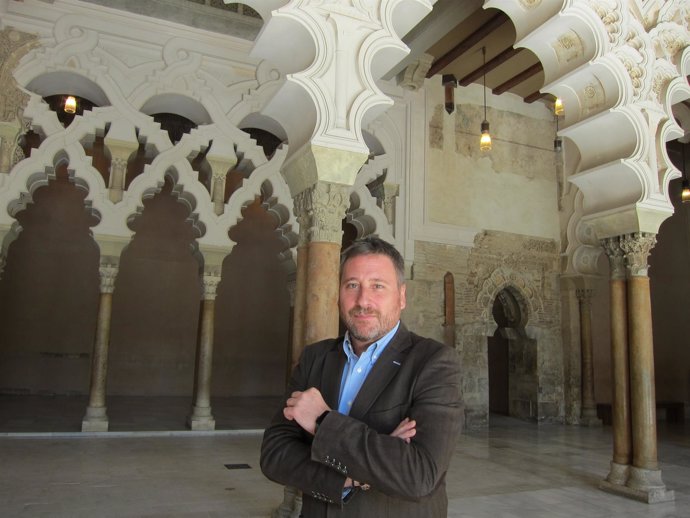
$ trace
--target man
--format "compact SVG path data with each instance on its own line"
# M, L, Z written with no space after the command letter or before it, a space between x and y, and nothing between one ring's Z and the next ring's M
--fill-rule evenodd
M306 347L289 383L287 404L275 417L265 432L261 452L261 467L268 479L303 490L303 517L438 518L447 516L445 476L464 418L460 395L460 371L456 352L451 348L409 332L399 320L406 303L403 259L394 247L379 238L358 240L342 254L339 299L340 316L347 330L344 337L322 341Z

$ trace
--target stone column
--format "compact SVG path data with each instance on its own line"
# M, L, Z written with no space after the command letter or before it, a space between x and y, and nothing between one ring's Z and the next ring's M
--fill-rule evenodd
M122 200L126 182L126 174L130 156L136 152L140 144L137 139L135 127L129 123L124 121L114 121L111 125L107 135L104 139L104 143L111 157L111 162L108 193L110 201L117 203Z
M297 363L305 344L305 324L306 302L307 276L308 250L308 236L310 224L310 213L309 198L306 191L297 195L294 200L294 209L299 225L299 238L297 247L296 268L296 279L295 283L292 339L292 349L290 355L290 364L287 368L291 371Z
M596 405L594 395L593 362L593 349L591 323L591 302L593 294L593 289L576 289L576 295L579 302L580 324L581 362L581 383L582 389L581 418L580 423L586 426L601 425L601 420L597 418Z
M656 411L651 304L647 258L656 241L655 234L637 233L623 236L619 242L624 253L627 270L627 299L630 361L631 414L632 436L632 464L626 486L637 494L640 499L650 503L673 500L674 496L673 491L668 491L662 481L657 455Z
M610 317L611 339L611 367L613 391L612 398L613 458L611 462L609 474L604 482L620 486L626 483L632 456L632 444L630 414L629 357L628 346L627 323L626 275L624 253L620 246L619 237L602 240L603 247L609 259L610 271Z
M238 160L234 150L234 145L227 141L215 140L212 145L206 156L206 158L212 170L211 185L210 192L214 207L214 211L216 215L221 215L224 211L224 201L227 172L236 166Z
M319 182L309 190L311 215L310 221L307 267L304 343L309 344L323 339L338 336L338 324L339 262L342 238L342 222L349 204L349 186L324 182Z
M82 423L82 432L103 432L108 431L109 422L107 417L105 396L106 389L108 354L112 308L112 295L114 288L114 284L118 271L118 261L106 256L101 258L101 264L99 269L100 277L100 298L96 336L93 350L89 402Z
M211 268L205 270L203 276L203 290L201 307L199 340L197 351L195 380L194 403L188 422L189 427L195 431L209 431L215 429L215 421L212 415L210 402L211 388L214 324L214 314L216 291L221 278L219 269Z

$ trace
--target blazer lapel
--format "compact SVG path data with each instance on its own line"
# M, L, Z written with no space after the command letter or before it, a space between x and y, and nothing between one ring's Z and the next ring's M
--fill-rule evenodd
M406 351L411 345L409 333L402 323L401 323L398 331L374 365L361 388L354 402L349 415L356 418L361 419L369 410L381 393L396 375L406 356Z
M342 339L340 339L326 355L322 372L321 385L320 389L325 402L333 409L337 409L340 392L340 388L343 370L345 363L345 355L342 349Z

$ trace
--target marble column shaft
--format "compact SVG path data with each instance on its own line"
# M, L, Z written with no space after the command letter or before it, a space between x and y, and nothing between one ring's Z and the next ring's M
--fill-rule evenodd
M656 419L656 411L651 303L647 258L656 241L655 235L633 234L622 237L621 246L625 253L628 278L627 283L628 332L630 359L631 419L633 443L633 466L650 470L658 470Z
M307 280L306 287L304 343L309 344L326 338L337 337L339 320L338 307L340 257L342 236L342 221L349 203L349 188L344 185L319 182L309 190L310 201L309 206L311 216L310 221L307 267Z
M108 420L106 410L106 390L108 355L112 309L112 295L114 288L114 282L118 272L118 266L102 259L99 270L100 276L100 296L97 327L92 357L89 402L86 410L86 414L82 422L82 431L108 431Z
M203 296L201 307L199 340L197 352L194 397L194 405L189 420L189 424L192 430L215 430L215 421L212 415L210 402L211 394L211 384L214 337L214 315L216 290L220 280L220 273L204 273L203 280Z
M580 323L581 353L581 374L582 394L581 417L586 424L593 420L597 420L594 392L593 365L593 349L591 319L591 302L593 294L593 290L589 289L577 289L576 294L579 301Z

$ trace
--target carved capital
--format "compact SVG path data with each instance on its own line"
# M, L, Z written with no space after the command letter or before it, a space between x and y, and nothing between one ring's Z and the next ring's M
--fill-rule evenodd
M608 238L601 240L602 246L609 260L610 270L610 275L612 280L622 280L626 277L624 252L620 245L620 237L616 236L617 237Z
M310 205L311 226L309 230L309 242L327 242L340 244L342 239L342 221L349 206L349 187L345 185L320 182L308 190L310 198L309 207Z
M625 259L628 275L632 277L646 277L648 274L648 258L649 254L656 243L656 235L647 233L634 233L621 236L620 245L625 255Z
M308 189L296 195L293 200L294 208L294 212L299 225L298 247L304 247L308 245L309 237L309 230L311 218L311 197Z
M576 296L580 303L583 307L587 307L591 306L592 296L593 298L594 291L593 289L585 288L581 289L579 287L576 291Z
M202 282L202 288L203 292L202 296L204 300L215 300L218 286L221 280L220 272L212 271L214 272L207 272L205 271L203 275Z
M102 294L107 293L113 293L115 281L119 270L118 263L102 262L99 267L100 283L100 291Z

